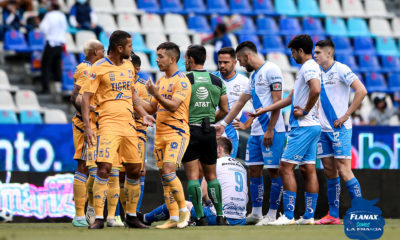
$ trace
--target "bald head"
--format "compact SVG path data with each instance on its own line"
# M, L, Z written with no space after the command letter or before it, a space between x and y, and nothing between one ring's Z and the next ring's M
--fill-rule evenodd
M99 41L95 39L90 39L86 41L83 46L83 50L85 57L89 57L94 54L95 50L103 49L104 51L104 47L103 44Z

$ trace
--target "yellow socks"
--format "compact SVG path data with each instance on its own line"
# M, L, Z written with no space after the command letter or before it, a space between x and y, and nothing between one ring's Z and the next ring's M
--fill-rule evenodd
M96 214L96 218L103 219L103 214L105 202L107 196L108 186L108 179L103 179L97 176L96 175L93 186L93 191L94 207Z
M176 202L172 193L170 190L168 183L167 184L164 180L162 181L164 193L164 200L166 204L167 208L169 212L170 218L175 220L178 221L179 215L179 208L177 202Z
M177 177L175 172L173 173L162 175L162 177L163 181L167 183L171 192L179 207L179 209L186 209L186 203L183 188L181 182L178 177Z
M112 169L111 172L108 182L107 204L108 213L107 217L108 219L112 219L115 217L115 213L119 198L120 189L119 182L119 169Z
M140 179L130 179L126 176L124 186L125 190L126 204L126 214L132 215L136 215L136 211L138 202L140 197L141 190L140 189Z
M73 186L74 196L76 215L76 217L81 217L85 216L84 210L86 201L87 199L86 187L87 177L85 174L79 172L75 172Z
M93 198L93 188L94 180L96 176L97 172L97 168L95 167L91 168L89 168L89 177L86 183L87 193L88 202L88 206L94 207Z
M124 183L120 183L120 202L123 208L125 213L126 213L126 196L125 192Z

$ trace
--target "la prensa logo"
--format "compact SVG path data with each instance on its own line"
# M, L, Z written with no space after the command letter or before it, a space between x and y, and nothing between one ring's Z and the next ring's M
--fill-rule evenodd
M345 235L351 239L369 240L370 239L379 239L383 235L385 222L384 218L381 216L382 212L380 208L374 205L378 202L378 199L372 200L370 201L363 198L354 198L352 201L352 206L346 213L343 220L344 226Z

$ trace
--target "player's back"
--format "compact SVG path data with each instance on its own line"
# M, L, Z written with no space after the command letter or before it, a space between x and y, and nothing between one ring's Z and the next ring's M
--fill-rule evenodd
M138 74L134 84L135 89L139 98L143 101L150 103L151 99L151 95L148 92L145 85L148 80L146 79L141 78ZM143 118L141 117L138 119L136 119L136 130L141 132L144 134L146 134L147 128L148 127L143 124Z
M92 64L85 60L79 64L75 69L73 77L74 81L74 84L80 87L81 88L80 93L88 79L90 72ZM74 125L74 126L83 131L83 122L81 114L78 110L72 120Z

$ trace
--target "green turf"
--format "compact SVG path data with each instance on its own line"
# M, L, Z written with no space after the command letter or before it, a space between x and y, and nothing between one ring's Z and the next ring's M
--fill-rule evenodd
M0 224L0 240L23 239L60 240L92 240L109 239L113 240L132 239L148 240L146 239L165 240L169 240L188 239L193 240L202 239L206 240L221 239L227 239L231 240L236 239L244 240L269 239L273 240L286 239L307 240L316 239L331 240L347 239L344 233L344 229L343 225L335 226L284 226L278 227L268 226L262 227L250 226L202 227L189 227L185 229L157 230L153 227L148 230L143 230L120 228L106 228L102 230L90 230L82 228L74 228L71 224L63 223L9 223L7 224ZM400 239L400 219L385 219L386 223L382 239Z

